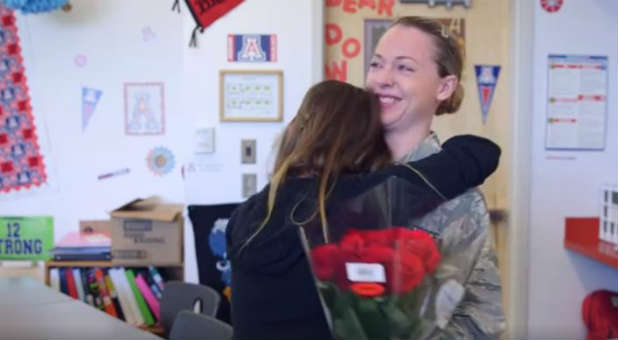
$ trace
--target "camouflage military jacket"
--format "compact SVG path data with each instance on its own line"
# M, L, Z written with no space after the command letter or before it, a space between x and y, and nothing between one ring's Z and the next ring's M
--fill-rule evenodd
M472 189L456 198L444 203L434 210L422 217L412 221L412 225L425 229L438 236L441 242L442 260L441 268L437 273L439 283L435 296L436 322L438 326L429 335L428 339L498 339L506 327L502 301L502 292L496 256L491 238L489 216L484 198L478 189ZM421 159L441 150L439 139L432 133L420 145L401 160L407 162Z

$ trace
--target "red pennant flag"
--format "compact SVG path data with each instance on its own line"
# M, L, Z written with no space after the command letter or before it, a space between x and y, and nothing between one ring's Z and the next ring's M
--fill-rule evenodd
M185 0L185 1L191 12L197 24L192 33L191 40L189 46L197 47L197 40L196 35L198 28L202 34L204 29L245 0ZM176 0L171 10L178 9L179 12L179 0Z

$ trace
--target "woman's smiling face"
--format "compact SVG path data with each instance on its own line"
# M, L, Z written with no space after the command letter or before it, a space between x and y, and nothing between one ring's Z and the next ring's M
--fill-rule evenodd
M394 26L383 35L376 48L374 56L370 64L365 85L380 97L381 107L381 120L386 132L406 129L418 122L432 119L440 102L445 99L443 93L443 80L438 73L438 67L434 59L435 45L431 36L413 27Z

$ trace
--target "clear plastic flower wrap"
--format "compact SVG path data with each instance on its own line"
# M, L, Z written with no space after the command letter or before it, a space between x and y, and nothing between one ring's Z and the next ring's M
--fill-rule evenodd
M335 339L414 339L426 337L438 324L441 317L436 309L436 303L456 304L463 293L461 286L440 290L442 296L437 296L442 259L439 239L432 233L415 225L413 221L435 208L441 201L438 194L421 194L428 191L419 190L418 185L397 177L393 177L349 197L329 197L326 206L326 225L325 229L316 213L306 217L291 215L302 226L299 230L331 331ZM447 268L450 277L454 268Z

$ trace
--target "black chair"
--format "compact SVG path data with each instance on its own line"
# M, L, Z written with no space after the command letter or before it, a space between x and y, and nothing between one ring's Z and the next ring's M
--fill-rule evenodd
M191 311L198 314L215 317L221 300L219 293L210 287L204 285L174 281L170 281L165 283L160 304L161 322L166 334L170 333L174 321L179 313L183 311Z
M192 340L196 339L209 340L222 340L231 339L234 331L230 325L213 317L206 315L198 314L188 311L181 311L177 316L173 324L169 337L170 340Z

